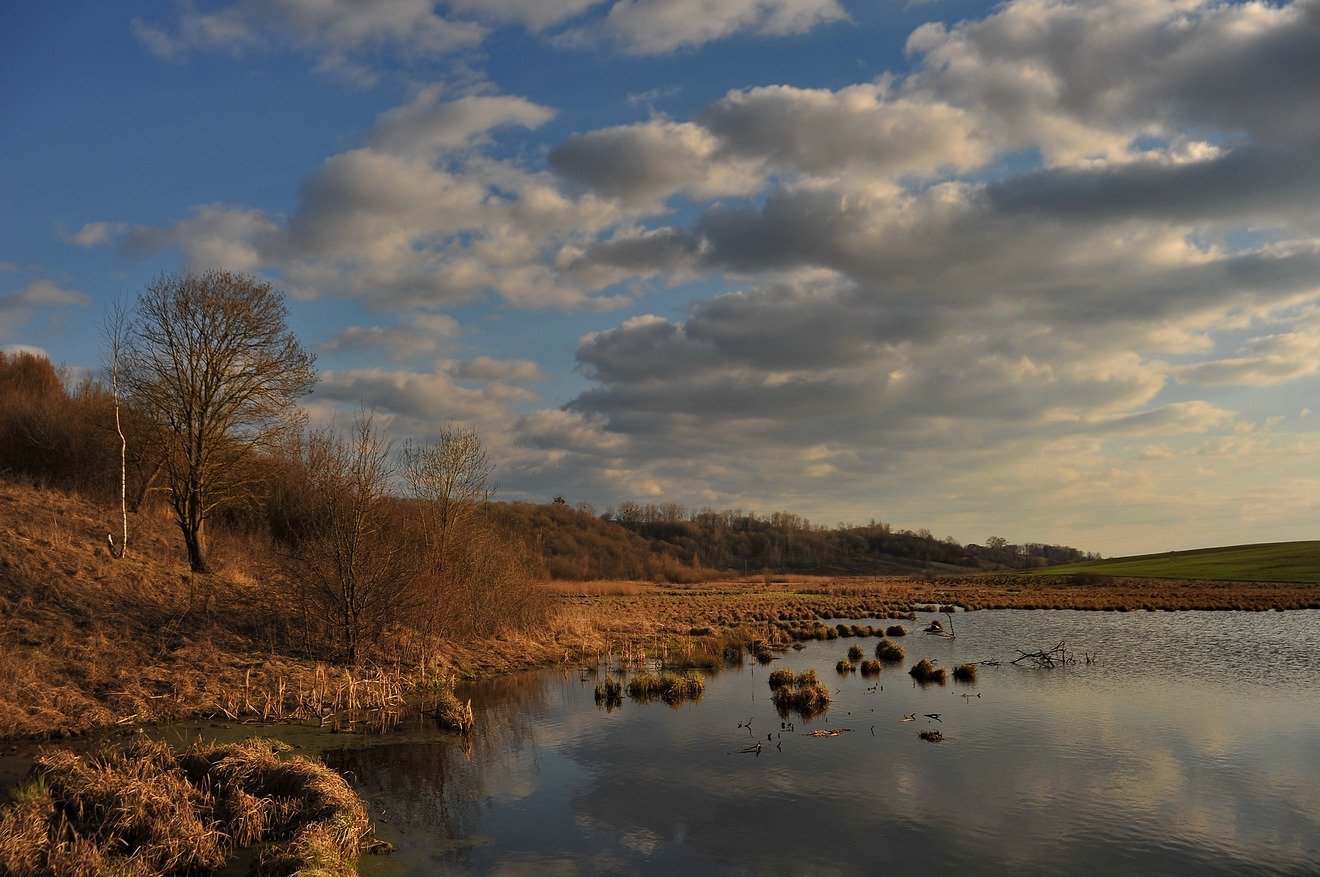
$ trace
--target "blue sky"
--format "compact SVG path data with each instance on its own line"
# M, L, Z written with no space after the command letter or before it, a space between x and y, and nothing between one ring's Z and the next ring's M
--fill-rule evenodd
M625 499L798 512L821 522L881 520L962 540L1059 541L1110 554L1315 536L1320 517L1320 212L1320 3L1213 3L1200 0L1013 0L1003 3L820 0L264 0L106 4L24 3L0 7L0 346L37 348L76 370L99 366L97 323L110 300L132 297L160 273L217 266L264 275L290 294L292 328L317 355L322 379L307 408L318 419L371 405L393 436L426 438L449 420L475 425L494 453L503 498L567 497L603 508Z

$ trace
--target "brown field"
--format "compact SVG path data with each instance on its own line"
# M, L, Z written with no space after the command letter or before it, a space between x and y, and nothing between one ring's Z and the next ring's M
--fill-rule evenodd
M134 519L128 558L113 559L105 548L105 533L115 525L112 511L76 495L0 481L0 671L9 683L0 688L0 738L57 736L111 726L168 722L201 715L246 720L338 721L363 709L393 707L418 688L456 677L472 677L555 663L590 663L605 654L662 657L675 666L703 666L758 639L770 646L813 636L867 635L864 631L824 629L820 619L903 618L917 605L956 604L967 609L1210 610L1274 610L1320 608L1320 587L1307 585L1129 579L1079 575L869 579L768 575L684 585L621 581L544 583L555 604L547 622L533 630L427 648L399 637L390 651L351 669L304 659L293 649L295 613L269 584L278 573L268 546L217 531L215 575L190 575L176 530L164 514L146 513Z

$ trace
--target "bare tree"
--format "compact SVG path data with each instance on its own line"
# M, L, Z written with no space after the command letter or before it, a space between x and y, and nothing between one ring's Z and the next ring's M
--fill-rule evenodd
M425 521L428 546L439 556L444 556L453 534L466 528L499 487L490 480L495 468L474 428L445 424L436 441L420 443L409 440L401 450L401 471L413 497L419 500Z
M408 617L410 591L416 578L417 555L398 501L390 495L390 445L379 437L369 415L361 416L351 436L343 437L328 429L311 433L302 451L302 464L310 486L311 508L300 526L289 558L291 583L299 590L309 626L336 642L344 658L352 664L394 623Z
M128 312L122 300L113 303L106 312L102 326L102 334L108 349L107 354L116 432L120 442L120 489L122 532L122 540L117 550L112 537L108 537L111 555L122 558L126 555L128 543L127 486L127 443L121 419L121 384L120 377L124 359L128 325Z
M491 479L495 467L475 429L447 424L433 443L406 443L400 455L401 473L412 499L410 507L421 521L425 563L418 573L412 613L417 623L434 634L459 637L491 635L503 627L524 625L545 613L545 594L532 583L541 574L524 545L499 528L487 513L489 501L498 487Z
M196 572L209 572L206 522L217 506L244 498L250 485L242 463L295 417L297 398L310 391L315 379L312 356L287 329L285 298L268 284L250 276L212 269L200 274L161 276L141 294L125 340L123 383L135 407L154 423L164 450L164 469L177 522L183 534L191 568Z

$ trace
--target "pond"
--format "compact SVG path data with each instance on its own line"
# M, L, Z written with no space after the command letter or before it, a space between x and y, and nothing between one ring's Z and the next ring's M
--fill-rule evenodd
M611 711L594 703L595 675L579 670L536 673L496 680L471 691L480 727L466 747L447 734L419 729L325 752L326 760L354 780L396 853L363 861L363 874L874 874L882 871L933 874L1320 874L1320 613L1131 613L988 611L954 615L955 640L920 634L927 613L902 640L908 659L872 678L835 674L835 663L854 643L871 655L878 639L832 639L709 676L703 699L677 707L628 699ZM785 723L771 702L768 674L781 667L816 670L835 694L827 715ZM962 661L1002 660L1001 666L982 666L975 685L916 686L905 669L923 656L949 668ZM1049 649L1062 641L1079 662L1056 670L1007 663L1021 650ZM813 730L851 729L829 738L805 736ZM940 730L944 742L925 742L918 731Z

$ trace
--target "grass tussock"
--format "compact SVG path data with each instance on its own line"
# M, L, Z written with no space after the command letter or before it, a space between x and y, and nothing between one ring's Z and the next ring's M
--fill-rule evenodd
M905 656L905 652L902 646L886 638L878 643L875 650L875 657L882 662L889 663L897 663L902 662Z
M608 710L621 706L622 702L623 688L622 683L616 680L607 679L595 685L594 694L594 701L599 706L603 706Z
M880 661L876 659L868 659L861 662L860 667L861 674L865 677L874 677L880 674L882 665Z
M849 648L847 655L848 660L855 662L862 660L863 656L863 651L861 647L854 645Z
M823 713L829 708L831 697L828 688L821 684L814 670L809 670L793 677L791 683L774 688L772 699L779 713L785 718L796 711L804 719L810 719Z
M681 674L669 673L639 673L628 682L628 692L631 697L642 702L660 699L674 706L690 701L698 701L704 696L705 678L700 672L690 671Z
M886 628L886 636L893 637L901 637L907 635L908 631L903 625L893 625Z
M909 668L909 674L920 683L924 684L931 683L945 684L947 677L946 669L937 666L928 659L923 659Z
M974 683L977 679L978 665L974 663L963 663L955 667L952 674L955 681L970 683Z
M769 685L772 690L793 686L794 681L794 674L792 670L785 668L773 671L769 677Z
M836 664L835 668L837 673L844 675L855 671L856 669L855 665L846 659L841 659Z
M471 701L462 702L448 685L438 687L434 694L434 716L438 725L444 729L464 734L470 733L475 724Z
M146 741L85 756L65 751L48 752L37 759L33 781L19 791L13 802L0 813L0 873L17 877L79 877L104 874L130 877L205 873L222 867L235 851L261 841L270 842L254 871L260 875L355 875L356 857L372 831L364 805L344 779L320 763L297 757L280 759L269 741L251 740L243 743L204 747L197 745L177 755L164 743Z

